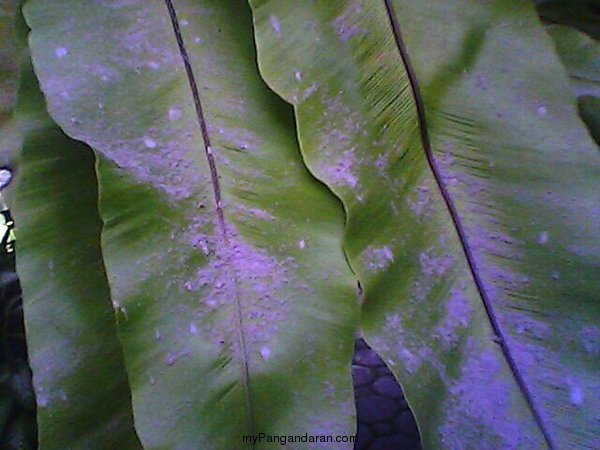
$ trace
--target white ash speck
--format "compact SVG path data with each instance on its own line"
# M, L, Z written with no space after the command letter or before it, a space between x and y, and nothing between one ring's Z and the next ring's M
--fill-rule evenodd
M297 71L295 71L294 74L294 76L297 81L301 81L302 80L302 76L301 72Z
M387 155L383 154L379 154L376 159L375 162L375 166L378 170L380 174L387 169L389 164Z
M198 331L197 327L194 323L190 323L189 328L190 334L195 335L196 335Z
M267 346L262 346L260 350L261 357L266 361L270 358L271 354L271 349Z
M584 348L587 353L595 356L600 354L600 328L593 326L587 326L583 327L579 333L579 337Z
M156 148L157 146L157 145L156 141L151 138L147 137L144 137L143 142L144 140L144 145L148 148Z
M418 186L416 189L416 201L410 201L409 205L414 214L418 216L422 215L430 207L432 199L432 195L430 190L428 186Z
M62 58L66 56L69 52L68 52L67 48L61 47L55 49L55 54L58 58Z
M463 352L465 358L459 378L445 380L452 404L445 412L445 419L439 430L443 448L467 448L478 438L478 448L533 448L522 444L523 439L529 434L529 423L524 423L512 413L509 399L514 387L507 379L503 369L503 359L499 353L480 348L475 340L468 339ZM497 431L487 436L479 435L482 426Z
M387 244L385 247L379 248L368 247L364 252L364 255L368 269L373 270L383 270L387 268L394 260L393 252Z
M49 396L44 392L39 391L36 393L37 405L42 408L43 408L48 406L49 402Z
M361 35L366 34L366 31L354 23L360 15L360 9L353 8L352 10L345 13L339 16L334 20L333 25L335 29L341 40L345 42L354 37Z
M318 87L318 85L317 84L313 82L310 86L303 91L302 99L303 101L307 99L315 93Z
M276 219L268 212L262 209L256 208L250 208L240 203L234 205L235 209L242 215L249 218L262 220L264 221L271 222Z
M183 114L182 109L178 106L173 106L169 108L168 115L170 121L177 121L181 119Z
M12 172L10 169L2 168L4 169L0 169L0 190L4 188L9 185L13 177Z
M546 231L543 232L539 234L538 240L539 244L544 244L548 242L549 237L549 233Z
M329 382L328 381L325 385L325 395L328 397L332 397L335 395L336 389L335 385L333 383Z
M354 152L354 148L350 150L346 151L338 158L333 167L328 167L327 174L331 181L333 183L339 186L346 186L354 188L358 185L358 177L353 173L353 169L356 163L356 158Z
M412 374L419 370L422 364L422 360L418 356L414 354L406 348L401 348L398 352L398 357L403 363L406 370L409 374Z
M475 86L480 89L483 90L487 90L489 86L489 82L488 78L484 75L478 72L477 72L473 75L475 75Z
M276 16L272 15L269 18L270 24L275 33L278 38L281 38L282 35L280 22L279 21Z
M207 265L200 267L192 279L184 283L187 290L203 292L201 304L196 319L200 319L198 332L214 342L228 342L233 344L234 353L241 352L238 340L232 332L237 326L237 314L241 311L247 349L259 352L261 347L268 344L278 333L289 313L289 294L286 287L290 274L294 273L295 264L292 259L278 260L263 250L250 245L241 238L233 226L228 225L228 240L226 244L221 237L208 235L202 231L202 226L198 230L190 229L194 236L187 237L195 242L206 241L210 250L210 257Z
M574 405L578 406L582 404L584 400L584 396L583 391L579 386L571 386L569 392L569 396L570 402Z
M148 67L154 70L156 70L160 68L160 64L158 62L154 61L151 61L147 63Z
M582 385L582 380L578 379L573 376L568 376L565 381L570 403L575 406L581 406L585 401L585 386Z
M419 256L419 260L423 273L429 276L437 275L438 276L443 276L455 263L455 259L453 255L448 253L440 256L433 256L427 252L422 252Z
M385 327L390 329L394 331L397 331L401 329L401 320L399 315L395 314L386 317L386 322Z
M306 242L302 239L298 241L298 248L302 249L301 250L305 248L306 246Z
M450 348L455 346L459 341L459 330L468 327L473 312L468 298L463 290L455 288L451 292L450 299L445 303L446 311L446 315L442 324L436 328L436 333L444 348Z
M547 108L544 106L540 106L537 110L537 112L538 116L543 118L544 117L547 115Z

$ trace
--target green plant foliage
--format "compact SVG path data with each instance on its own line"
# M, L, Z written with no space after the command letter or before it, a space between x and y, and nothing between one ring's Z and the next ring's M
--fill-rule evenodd
M7 209L6 202L13 201L13 191L10 185L7 189L6 171L2 168L2 175L0 199L0 237L2 241L0 248L0 450L27 450L36 446L35 400L31 383L31 372L28 366L25 338L23 331L22 309L19 280L15 272L14 239L14 224ZM24 44L17 39L15 18L17 11L17 1L2 0L0 6L0 166L5 166L14 162L14 158L21 145L20 129L14 116L18 79L19 56L23 51ZM11 245L7 245L10 239Z
M0 165L5 165L11 160L15 150L19 148L19 135L12 116L12 113L15 105L17 85L18 59L19 48L14 30L15 14L17 0L0 0L0 114Z
M269 434L353 434L355 426L350 366L358 309L356 283L342 252L344 217L340 203L305 170L297 145L292 111L261 80L256 66L249 6L244 1L177 1L178 22L203 106L201 118L195 109L193 93L165 2L143 0L123 3L31 0L23 11L32 31L29 39L34 65L52 117L69 136L93 147L98 158L99 206L103 223L102 248L131 390L136 429L145 448L243 448L242 435L261 432ZM59 300L45 297L42 305L31 294L25 297L27 323L33 344L32 363L38 370L36 350L45 351L40 341L54 331L35 319ZM29 245L22 253L32 252L42 244L32 239L43 224L32 221L31 207L21 206L16 218ZM59 424L40 422L41 433L60 432ZM90 174L70 174L68 179L91 183ZM214 178L205 153L215 158L218 175ZM81 264L72 266L73 276L80 277L88 269ZM47 190L37 189L36 204L45 204ZM44 386L45 391L58 396L60 384ZM199 119L211 140L203 141Z
M30 66L22 70L17 109L17 119L37 118L35 127L30 125L24 135L23 148L20 157L20 177L14 209L19 227L18 272L24 287L26 326L38 406L39 435L41 448L61 449L140 448L133 427L129 390L100 250L100 222L97 210L97 189L93 155L89 148L68 138L45 112L45 104Z
M572 87L532 4L518 0L475 2L464 0L314 0L133 0L121 1L27 0L24 10L35 77L25 57L15 118L24 137L15 214L19 230L19 272L23 283L26 324L37 399L41 449L238 449L254 447L242 441L243 435L354 435L355 427L350 362L357 327L399 378L418 419L424 448L591 449L598 440L597 418L600 365L599 198L600 154L579 118ZM595 78L591 43L577 33L550 29L577 91L583 88L577 77ZM16 63L10 61L0 69L1 92L11 92ZM2 131L14 107L14 92L0 119ZM573 56L561 50L566 42L579 44ZM276 442L256 448L282 448Z
M367 340L384 356L402 382L420 424L424 448L592 448L599 435L594 416L597 404L600 322L598 271L600 260L597 182L600 171L598 153L577 116L575 104L559 62L531 4L517 1L470 2L466 1L336 1L304 3L252 0L260 68L269 85L295 107L302 153L310 170L342 199L348 214L345 247L351 264L365 288L362 325ZM409 67L420 87L410 85ZM425 157L430 145L431 162Z
M578 29L588 34L596 39L600 39L600 0L537 0L536 2L539 14L547 23L554 23L567 25Z
M0 158L3 159L7 149L10 145L10 140L3 136L12 135L12 133L7 130L12 129L11 117L15 101L16 87L14 83L16 79L16 52L14 42L13 21L14 23L15 6L13 1L2 1L0 4L0 42L4 43L0 49ZM10 394L6 388L0 391L0 430L4 430L10 418L9 417L11 410L11 401ZM6 362L3 357L0 366L0 384L6 385L10 377Z
M600 43L581 32L569 27L558 25L549 25L546 29L555 42L556 49L570 77L572 87L578 98L578 105L580 115L588 127L593 138L600 144Z

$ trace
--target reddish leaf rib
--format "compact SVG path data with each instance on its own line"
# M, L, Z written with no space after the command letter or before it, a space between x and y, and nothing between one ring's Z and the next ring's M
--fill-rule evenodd
M385 5L390 24L399 53L406 70L416 106L419 124L420 136L428 164L432 172L456 231L472 277L487 314L492 328L497 338L496 342L500 345L506 360L535 420L539 427L550 450L556 448L547 426L542 418L531 393L507 345L503 331L500 326L487 292L483 281L480 276L472 251L466 236L466 232L457 209L444 181L432 151L428 130L425 107L416 74L409 58L408 52L401 34L400 27L392 0L383 0Z

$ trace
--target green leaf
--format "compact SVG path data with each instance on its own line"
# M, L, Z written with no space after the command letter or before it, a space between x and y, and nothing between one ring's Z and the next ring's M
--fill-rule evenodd
M22 68L17 108L17 121L29 124L24 133L24 142L20 157L20 173L14 210L18 232L18 273L22 282L28 346L37 399L40 448L57 449L141 449L133 427L129 389L100 250L100 222L97 209L97 190L93 154L88 147L67 137L49 117L31 65Z
M241 437L252 433L285 434L353 435L355 426L350 369L354 333L359 319L355 280L342 251L344 212L335 197L306 171L299 152L291 109L263 84L256 66L249 6L242 0L175 1L176 18L171 16L166 1L82 2L75 0L30 0L25 7L34 64L52 116L67 134L92 146L99 160L100 211L103 222L102 249L131 387L136 428L146 448L247 448ZM73 266L73 276L82 276L86 268ZM30 326L30 333L42 333L39 327ZM260 448L281 448L274 442ZM42 350L40 341L31 348Z
M18 278L15 272L15 260L14 253L8 253L4 244L0 248L0 446L2 450L20 449L25 450L36 448L35 400L31 380L31 372L28 365L25 338L23 328L22 308ZM19 42L17 32L18 26L17 1L1 0L0 5L0 69L0 166L14 166L16 153L21 144L22 136L15 115L19 60L21 54L25 53L23 42ZM7 225L7 203L11 204L14 199L12 186L5 186L11 180L5 178L6 172L3 167L3 177L0 196L0 208L2 212L2 229L5 239L12 234L11 227Z
M537 0L536 3L539 14L546 22L567 25L578 29L588 34L596 39L600 39L600 0Z
M578 105L579 113L582 119L587 125L592 137L599 146L600 144L600 97L584 96L578 99Z
M557 25L550 25L545 28L554 41L556 49L570 77L572 87L578 98L578 105L580 115L589 128L590 132L596 143L600 144L600 42L593 39L583 33L569 27Z
M2 44L0 47L0 165L5 165L11 160L11 156L18 147L18 133L12 117L12 113L15 105L18 74L18 45L15 37L14 26L17 0L0 0L0 41Z
M508 0L483 2L433 0L292 2L252 0L260 70L272 88L295 107L302 152L311 171L341 197L348 215L345 250L364 288L362 327L367 340L387 361L401 381L418 420L424 448L593 448L599 437L596 419L600 365L599 295L600 241L597 233L600 210L597 182L600 172L600 156L577 116L574 100L550 40L538 21L532 3Z

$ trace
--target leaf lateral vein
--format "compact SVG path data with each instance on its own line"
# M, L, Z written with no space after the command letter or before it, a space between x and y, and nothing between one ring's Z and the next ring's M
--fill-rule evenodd
M500 326L491 301L479 272L472 250L467 239L466 232L455 204L447 188L436 160L433 153L428 130L425 105L416 74L403 39L400 26L392 0L383 0L396 45L407 74L415 103L419 126L420 137L428 164L452 221L457 234L470 272L495 336L493 341L501 347L504 356L522 394L550 450L557 448L549 431L536 405L532 394L507 344L505 334Z

